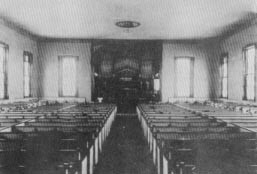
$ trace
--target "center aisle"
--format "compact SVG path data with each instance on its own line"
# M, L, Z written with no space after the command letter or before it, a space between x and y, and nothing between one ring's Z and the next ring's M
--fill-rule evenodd
M156 174L156 171L152 161L150 152L148 151L147 144L146 140L144 139L142 130L135 114L130 115L126 114L126 116L121 116L118 114L114 122L110 133L108 138L103 147L103 152L100 158L99 164L97 166L94 174Z

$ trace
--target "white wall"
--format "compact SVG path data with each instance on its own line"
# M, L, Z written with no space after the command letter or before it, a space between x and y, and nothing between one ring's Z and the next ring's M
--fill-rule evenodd
M236 33L229 37L224 39L220 42L220 53L228 53L229 58L228 59L228 99L233 100L242 101L243 95L244 94L243 87L243 72L244 68L243 55L242 49L246 46L250 44L257 43L257 25L256 23L241 31ZM218 93L220 93L220 88L217 88Z
M23 53L24 51L28 51L32 53L33 55L33 64L32 89L32 93L33 97L37 97L38 95L38 85L37 87L38 81L38 63L37 59L38 57L37 42L35 38L27 34L23 34L17 30L16 29L12 29L6 25L5 21L0 20L0 42L2 42L8 45L9 46L8 67L8 90L9 98L12 99L19 99L23 98Z
M208 60L208 56L209 56L204 43L189 42L178 42L164 41L163 46L162 60L161 81L161 86L162 102L167 102L170 98L174 98L174 86L175 73L174 69L175 57L184 56L189 56L195 58L194 65L194 98L203 99L209 98L209 83L208 79L209 77Z
M174 58L177 56L188 56L195 57L194 72L194 97L199 99L212 98L216 98L220 96L220 86L219 63L219 59L222 53L228 53L229 57L228 70L229 79L228 80L228 97L232 100L242 101L243 93L243 60L242 49L247 45L253 43L257 43L257 24L255 23L249 27L230 36L217 41L212 42L211 40L198 42L182 41L163 41L161 80L162 101L165 102L174 97ZM47 40L39 41L34 37L28 34L24 34L18 30L8 26L4 22L0 20L0 41L9 45L8 72L8 91L10 99L19 99L23 98L23 52L26 51L32 52L33 56L33 66L32 89L33 97L41 97L54 98L58 97L58 56L63 55L70 55L79 56L79 83L78 89L79 97L85 98L91 101L91 64L90 66L91 56L90 49L91 45L89 41L81 40Z
M58 56L68 55L77 56L79 57L78 78L78 97L86 98L87 101L91 101L91 66L90 62L91 60L91 56L90 49L91 45L89 41L73 40L46 40L44 41L40 41L38 45L39 51L40 63L41 71L40 82L41 80L40 87L40 93L43 98L54 98L58 97Z

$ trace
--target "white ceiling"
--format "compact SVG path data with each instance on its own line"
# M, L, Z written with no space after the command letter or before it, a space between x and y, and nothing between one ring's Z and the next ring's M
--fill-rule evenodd
M250 13L256 14L257 5L256 0L0 0L0 17L12 22L38 36L54 38L82 38L89 39L93 38L98 39L197 39L218 36L231 25L245 18ZM137 28L126 30L118 27L114 24L120 20L131 20L140 22L142 24Z

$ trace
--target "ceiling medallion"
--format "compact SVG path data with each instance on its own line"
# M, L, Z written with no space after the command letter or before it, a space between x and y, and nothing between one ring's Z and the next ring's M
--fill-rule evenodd
M115 23L116 25L117 26L123 28L134 28L140 26L140 23L135 21L119 21Z

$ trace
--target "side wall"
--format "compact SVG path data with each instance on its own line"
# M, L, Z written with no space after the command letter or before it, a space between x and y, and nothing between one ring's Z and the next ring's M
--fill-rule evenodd
M220 46L220 53L228 53L228 99L232 100L241 101L242 101L243 95L243 72L244 68L243 55L243 51L242 51L244 47L250 44L257 43L257 25L256 23L251 26L227 38L221 41ZM220 93L220 89L216 89L219 91Z
M8 63L8 94L10 99L22 99L24 95L23 94L23 53L24 51L28 51L32 53L33 54L32 87L32 96L37 98L38 94L38 74L39 76L38 67L38 56L37 43L36 39L31 36L27 34L22 34L17 30L12 29L6 25L4 21L0 20L0 42L2 42L8 45L9 46Z
M91 101L91 55L90 51L91 45L89 41L71 40L49 40L45 41L40 41L38 45L40 61L39 63L42 70L42 72L40 77L41 81L40 88L41 88L40 93L42 98L58 98L58 56L70 55L79 57L78 65L78 97L82 98L86 98L87 101Z
M91 56L90 49L91 45L89 41L73 40L49 40L37 42L37 39L27 34L21 33L11 27L7 26L4 22L0 20L0 42L9 45L8 68L8 93L10 99L23 99L23 51L30 51L33 55L33 66L32 89L33 97L54 98L58 98L58 56L63 55L70 55L79 56L79 82L78 87L79 97L86 98L89 102L91 99L91 64L90 66ZM163 41L161 80L162 101L167 102L169 98L174 98L174 81L175 77L174 68L174 58L177 56L190 56L195 57L194 72L194 97L197 99L216 98L220 96L219 61L220 55L227 52L229 57L228 70L228 99L238 101L242 101L243 93L243 60L242 49L247 45L253 43L257 43L257 25L256 23L245 29L219 41L204 43L206 42L187 42Z
M161 79L161 86L162 102L166 102L169 100L174 98L174 93L175 93L174 89L175 85L174 83L175 79L175 70L174 72L175 66L175 57L184 56L189 56L195 58L194 65L194 98L199 99L204 99L209 98L210 94L208 77L209 79L208 58L208 52L206 51L206 47L204 43L186 42L173 42L165 41L163 44L162 62Z

